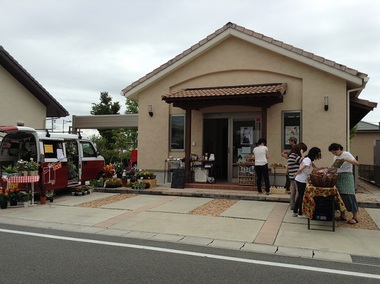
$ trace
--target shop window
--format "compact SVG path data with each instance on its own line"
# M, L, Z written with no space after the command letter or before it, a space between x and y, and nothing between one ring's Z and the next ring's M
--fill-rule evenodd
M185 131L185 116L183 115L172 115L170 121L170 149L171 151L180 150L184 151Z
M298 144L302 138L301 133L301 112L299 111L294 111L292 112L283 112L282 117L283 122L282 141L282 148L288 150L290 150L291 147L289 143L289 138L292 137L296 137Z

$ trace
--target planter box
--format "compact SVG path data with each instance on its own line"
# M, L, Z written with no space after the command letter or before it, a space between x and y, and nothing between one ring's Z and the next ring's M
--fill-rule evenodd
M149 189L150 187L150 189L156 187L157 185L156 179L143 179L142 182L147 183L151 184L150 185Z
M272 194L286 194L286 189L282 187L276 187L278 188L272 187L271 186L270 191Z

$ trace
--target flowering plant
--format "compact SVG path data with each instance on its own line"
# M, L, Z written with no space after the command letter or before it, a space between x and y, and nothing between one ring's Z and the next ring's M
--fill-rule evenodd
M115 171L118 177L122 177L123 169L124 171L124 166L122 162L115 162L114 165Z
M138 179L154 179L157 177L154 174L154 173L147 171L143 170L139 170L141 171L137 172L136 177Z
M130 168L132 169L129 169L123 172L123 176L122 177L129 179L132 181L135 181L136 179L136 169L134 168Z
M38 170L38 163L33 160L33 158L30 158L30 161L27 163L27 167L29 171L34 171Z
M30 170L28 168L28 162L21 159L17 161L16 166L15 166L18 171L26 171Z
M7 190L0 187L0 203L4 203L8 202L8 194Z
M115 169L114 165L110 163L110 164L107 165L103 167L104 172L102 176L105 178L112 178L115 174Z

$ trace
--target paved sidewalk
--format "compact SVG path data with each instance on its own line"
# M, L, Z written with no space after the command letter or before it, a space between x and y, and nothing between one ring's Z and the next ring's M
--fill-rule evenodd
M307 229L307 219L292 217L288 195L259 195L255 192L241 192L192 189L175 189L158 187L149 191L145 190L136 196L96 208L81 207L75 206L85 202L101 199L119 193L95 192L85 196L74 196L68 195L58 196L53 203L25 208L21 206L0 210L0 223L55 229L60 230L119 236L130 238L138 238L195 245L300 257L347 262L358 262L380 266L380 248L378 244L380 237L380 230L368 230L337 227L335 232L331 232L331 222L319 221L312 221L312 230ZM238 201L217 217L189 214L192 210L220 197L236 198ZM380 226L380 188L360 184L358 198L371 200L370 205L365 208L379 228Z

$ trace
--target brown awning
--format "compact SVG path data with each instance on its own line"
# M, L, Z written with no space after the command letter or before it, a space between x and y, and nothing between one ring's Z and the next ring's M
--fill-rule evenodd
M377 103L366 100L360 99L356 97L352 97L354 98L350 98L350 129L351 129L356 125L371 111L373 111L373 109L377 107Z
M287 83L275 83L271 84L248 85L238 86L213 87L205 88L191 88L179 90L162 96L162 99L167 103L173 103L173 106L182 108L183 109L200 109L205 107L225 105L242 105L260 107L269 107L278 103L283 102L283 96L286 92L287 87Z

